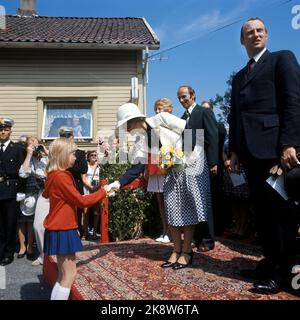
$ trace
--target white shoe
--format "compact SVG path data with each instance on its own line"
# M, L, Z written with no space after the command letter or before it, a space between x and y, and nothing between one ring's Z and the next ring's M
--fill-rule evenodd
M168 236L166 234L161 241L163 243L170 243L170 240Z
M43 261L41 257L39 257L34 261L32 262L32 266L38 266L43 265Z
M163 242L164 237L165 236L161 235L159 237L155 239L155 241L162 242Z

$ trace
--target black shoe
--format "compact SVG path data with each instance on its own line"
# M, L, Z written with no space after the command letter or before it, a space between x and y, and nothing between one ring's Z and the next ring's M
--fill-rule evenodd
M31 261L34 261L35 259L35 254L33 253L27 253L27 259Z
M5 266L13 262L14 258L13 257L9 258L10 257L6 257L2 259L0 265L1 266Z
M267 281L258 282L254 284L254 288L256 292L256 293L263 294L276 294L282 291L282 289L279 283L280 282L278 282L274 280L265 280Z
M271 276L266 273L267 272L258 271L258 269L243 269L239 271L239 275L243 277L244 278L251 280L266 280Z
M25 252L21 254L19 253L18 252L17 259L19 259L24 258L27 253L26 250Z
M175 262L173 263L168 261L162 264L161 265L162 268L171 268L177 263Z
M161 264L161 267L164 268L171 268L177 263L175 262L173 263L169 261L164 262L166 263ZM181 252L173 252L176 253L178 256L179 258L180 253Z
M193 254L194 254L192 250L190 253L183 253L181 254L189 256L189 261L185 264L181 264L183 263L176 262L172 268L173 270L177 270L185 268L192 264L193 258Z
M234 233L235 234L230 235L229 238L229 239L233 240L237 240L238 241L247 239L249 237L245 234L246 235L242 235Z
M196 245L198 253L199 252L207 252L213 250L215 246L214 242L211 242L207 243L203 242L198 245Z

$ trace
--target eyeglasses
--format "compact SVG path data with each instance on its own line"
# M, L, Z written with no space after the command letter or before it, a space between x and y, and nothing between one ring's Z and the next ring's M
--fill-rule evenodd
M94 154L91 154L90 157L96 157L98 155Z

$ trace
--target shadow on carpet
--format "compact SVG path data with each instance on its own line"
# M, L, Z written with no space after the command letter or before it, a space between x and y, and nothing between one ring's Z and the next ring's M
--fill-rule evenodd
M248 292L252 287L252 282L247 282L238 275L238 271L243 268L254 268L257 261L261 259L259 248L248 245L236 243L228 240L221 240L216 242L215 250L205 253L195 253L192 267L175 271L171 269L163 269L159 266L168 258L172 251L172 245L160 244L151 239L142 239L123 242L117 242L106 244L89 244L84 246L84 251L78 254L78 274L74 287L84 300L146 300L150 299L169 300L246 300L258 300L299 299L299 297L284 292L274 295L261 295Z

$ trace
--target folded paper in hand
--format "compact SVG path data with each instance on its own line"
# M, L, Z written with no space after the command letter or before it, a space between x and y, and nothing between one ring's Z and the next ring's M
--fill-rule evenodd
M241 174L231 173L229 174L234 188L235 187L242 185L246 183L244 176Z
M283 175L279 175L281 176L271 176L265 181L286 200L288 200L288 197L285 188L284 183L284 179Z

